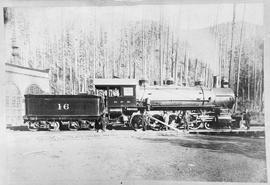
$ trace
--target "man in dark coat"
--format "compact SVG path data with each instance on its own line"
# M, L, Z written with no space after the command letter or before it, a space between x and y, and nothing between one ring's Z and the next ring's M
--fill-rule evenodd
M99 120L97 122L96 120L95 127L96 131L98 132L100 130L106 131L106 127L108 122L108 117L107 119L106 113L103 113Z
M190 116L188 112L189 111L184 110L183 115L184 129L187 129L185 130L189 131L189 128Z
M148 122L148 118L146 114L146 110L144 109L142 110L140 110L140 112L142 116L142 129L144 132L147 128Z
M103 114L100 121L101 127L102 130L105 131L106 131L106 127L108 122L108 118L106 113L103 113Z
M243 120L244 118L246 125L248 131L250 129L250 125L251 115L249 111L248 110L247 108L244 113Z

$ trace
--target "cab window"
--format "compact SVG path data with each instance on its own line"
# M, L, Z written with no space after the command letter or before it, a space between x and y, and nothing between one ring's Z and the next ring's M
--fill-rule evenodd
M109 97L119 97L120 95L120 88L110 88L109 91Z
M131 87L123 87L123 96L134 96L133 88Z

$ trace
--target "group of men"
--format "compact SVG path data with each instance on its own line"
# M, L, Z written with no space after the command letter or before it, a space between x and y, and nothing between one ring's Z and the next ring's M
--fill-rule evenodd
M163 127L167 130L168 130L168 127L165 125L170 125L174 127L177 127L177 124L185 126L184 127L184 129L189 130L190 115L188 111L184 110L184 111L179 112L178 116L176 117L172 120L170 120L170 116L167 111L164 111L163 115L163 119L164 123L165 123ZM149 117L147 115L145 110L141 110L142 119L141 122L142 130L145 131L150 122ZM132 128L135 130L136 130L136 128Z
M185 130L189 130L190 124L189 126L190 120L190 112L186 110L182 110L184 111L180 111L175 118L170 121L170 116L167 111L164 111L163 118L164 122L167 124L172 126L175 127L183 125L183 126ZM167 126L166 129L168 129Z

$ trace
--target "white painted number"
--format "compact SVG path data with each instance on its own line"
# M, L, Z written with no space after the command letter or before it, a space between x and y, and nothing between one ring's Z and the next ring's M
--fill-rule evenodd
M61 109L68 110L69 110L69 104L62 104L64 105L58 104L58 110L63 110Z
M64 104L63 107L66 111L67 110L69 109L69 104Z

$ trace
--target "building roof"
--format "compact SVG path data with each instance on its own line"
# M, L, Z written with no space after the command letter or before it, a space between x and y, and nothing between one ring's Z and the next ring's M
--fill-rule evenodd
M13 73L23 75L36 77L43 78L47 78L48 80L49 76L49 70L42 70L30 68L22 66L12 64L8 63L5 63L5 72L8 73Z
M45 73L49 73L49 69L44 69L44 70L32 68L27 67L19 65L9 63L5 63L6 66L10 66L16 68L24 69L34 71Z

